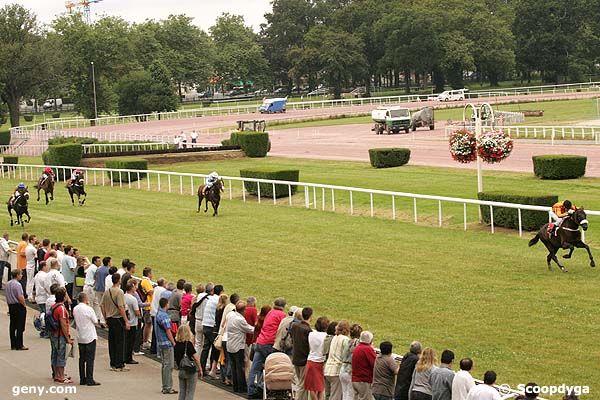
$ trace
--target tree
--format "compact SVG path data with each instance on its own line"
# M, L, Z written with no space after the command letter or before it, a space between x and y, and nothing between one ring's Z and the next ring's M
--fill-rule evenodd
M155 61L150 66L148 71L144 70L140 70L132 71L120 80L117 86L118 106L120 114L125 115L131 115L146 114L154 112L159 112L172 111L176 110L178 101L171 78L165 66L159 61Z
M0 95L3 101L7 103L10 115L10 119L12 127L20 125L20 102L23 97L33 97L39 93L41 87L50 84L57 73L57 66L59 62L53 48L49 46L46 35L38 23L35 15L20 5L5 5L0 11L0 88L2 88Z

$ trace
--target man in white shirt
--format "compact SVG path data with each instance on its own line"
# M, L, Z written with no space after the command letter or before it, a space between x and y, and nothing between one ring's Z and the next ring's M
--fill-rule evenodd
M223 290L223 285L215 285L211 293L207 298L202 321L203 334L204 338L203 348L200 356L201 362L201 367L205 368L208 359L209 353L217 335L218 327L215 326L216 322L216 308L218 303L219 297Z
M190 135L191 139L191 143L193 144L197 143L198 133L197 134L196 130L193 130Z
M7 267L8 270L7 275L7 283L10 279L10 274L11 266L9 262L9 257L11 252L13 252L10 247L8 242L9 238L8 233L4 233L2 237L0 237L0 289L2 289L2 285L4 278L4 271Z
M97 316L98 320L101 320L101 311L99 305L99 301L96 301L96 294L94 290L95 282L95 276L98 269L101 264L101 258L98 256L93 256L91 263L85 271L85 279L84 283L83 292L88 295L88 302L92 307Z
M125 303L125 307L129 320L130 328L125 335L125 364L138 364L138 362L133 359L134 345L138 327L138 321L141 316L141 312L138 301L135 295L137 288L137 283L135 279L130 279L126 286L126 292L124 295Z
M496 373L490 370L485 372L484 377L484 384L477 385L470 390L467 396L467 400L502 400L500 393L492 386L496 381Z
M37 254L37 250L34 245L36 239L36 235L30 235L28 241L25 251L26 261L26 270L27 276L26 293L29 300L33 302L33 298L34 279L36 262Z
M56 257L60 265L62 265L62 261L64 256L64 247L62 242L59 242L55 244Z
M87 293L81 292L78 297L79 304L74 308L73 313L78 335L79 363L79 367L80 385L96 386L101 384L94 380L93 375L97 339L96 326L98 323L98 319L93 309L89 305L89 299Z
M64 247L64 253L61 265L61 272L64 278L66 285L67 293L70 298L74 297L73 296L73 292L75 277L75 271L77 267L77 263L76 258L72 255L74 254L74 250L72 246L69 245Z
M154 328L155 318L157 313L160 307L159 302L162 295L166 290L165 286L167 281L163 278L158 278L157 285L154 289L153 294L153 299L151 305L150 314L152 321L152 325ZM153 328L152 333L150 351L151 354L157 354L157 343L155 330Z
M122 260L122 262L121 266L117 271L117 272L122 278L125 273L126 273L127 267L130 263L130 259L126 258ZM112 284L111 285L112 287Z
M45 261L40 261L39 266L39 270L34 279L35 299L38 306L42 315L45 314L46 308L46 303L48 299L49 294L46 288L46 283L48 272L49 267ZM44 331L40 332L40 337L44 338L48 337L48 333L45 329Z
M460 371L456 373L456 374L452 383L452 400L466 400L468 394L471 389L476 385L474 380L470 373L472 369L473 365L473 361L469 358L465 358L460 361Z

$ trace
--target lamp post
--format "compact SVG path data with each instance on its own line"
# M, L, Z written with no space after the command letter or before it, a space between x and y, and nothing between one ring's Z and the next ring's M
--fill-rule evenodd
M91 62L92 73L93 89L94 108L95 114L95 120L97 120L98 119L97 102L96 85L95 78L95 71L94 62Z
M463 122L466 126L467 121L466 118L466 112L468 108L472 108L472 115L471 119L475 126L475 135L478 144L482 133L482 124L483 120L490 121L494 124L494 113L490 103L484 103L477 106L471 103L467 103L463 109ZM483 178L481 157L479 156L479 152L477 152L476 164L477 170L477 185L478 193L483 192Z

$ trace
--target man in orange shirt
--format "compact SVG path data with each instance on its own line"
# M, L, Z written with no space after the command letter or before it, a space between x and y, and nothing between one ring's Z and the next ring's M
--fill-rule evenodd
M23 287L23 292L25 295L26 300L27 298L26 290L27 280L27 276L25 270L27 262L26 253L26 248L28 244L29 235L26 233L22 233L22 239L19 243L16 249L17 257L17 268L23 272L22 278L20 282Z

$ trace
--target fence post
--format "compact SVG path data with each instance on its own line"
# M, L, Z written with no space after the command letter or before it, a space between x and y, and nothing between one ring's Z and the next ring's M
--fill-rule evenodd
M261 197L260 182L257 182L257 187L258 201L259 205L261 202Z
M148 173L146 178L147 180L147 191L150 191L151 189L151 185L150 180L151 180L150 176L151 177L150 173Z
M414 223L418 223L417 205L417 201L416 197L414 198L413 199L413 207Z
M276 192L275 183L272 183L273 197L273 203L276 204L277 204L276 197Z
M114 171L110 170L110 184L112 188L113 185L113 172Z
M522 237L522 217L521 210L519 207L518 212L518 220L519 236Z
M242 191L243 201L246 202L246 198L245 183L246 182L242 181Z
M233 181L229 180L229 199L231 200L233 199L232 192L232 182Z
M183 194L183 176L180 175L180 194Z
M168 178L168 192L171 193L171 175L169 174L167 174Z
M374 215L373 197L373 193L370 193L370 216L373 217Z
M288 184L288 192L289 206L292 206L292 195L291 184Z
M313 203L315 210L317 207L317 200L316 191L316 187L313 186Z
M140 173L138 171L137 174L137 189L139 190L141 187L140 177Z
M465 232L467 229L467 203L463 203L463 211L464 227Z
M322 209L324 212L325 208L325 189L326 188L322 187Z
M392 195L392 216L394 221L396 218L396 212L395 197L396 196Z
M158 173L157 172L158 184L158 190L160 193L161 189L160 180L160 175L162 174Z
M331 191L332 205L332 211L335 212L335 191L332 187Z
M128 188L131 189L131 173L130 171L126 172L128 173Z
M440 199L438 202L438 217L439 227L442 227L442 203Z
M122 188L122 172L123 171L119 170L119 187Z
M491 230L492 235L495 231L494 226L494 219L493 208L490 204L489 209L490 207L490 214Z
M190 176L190 182L191 194L193 197L194 193L194 185L193 176Z
M353 215L353 193L354 192L350 191L350 214Z

